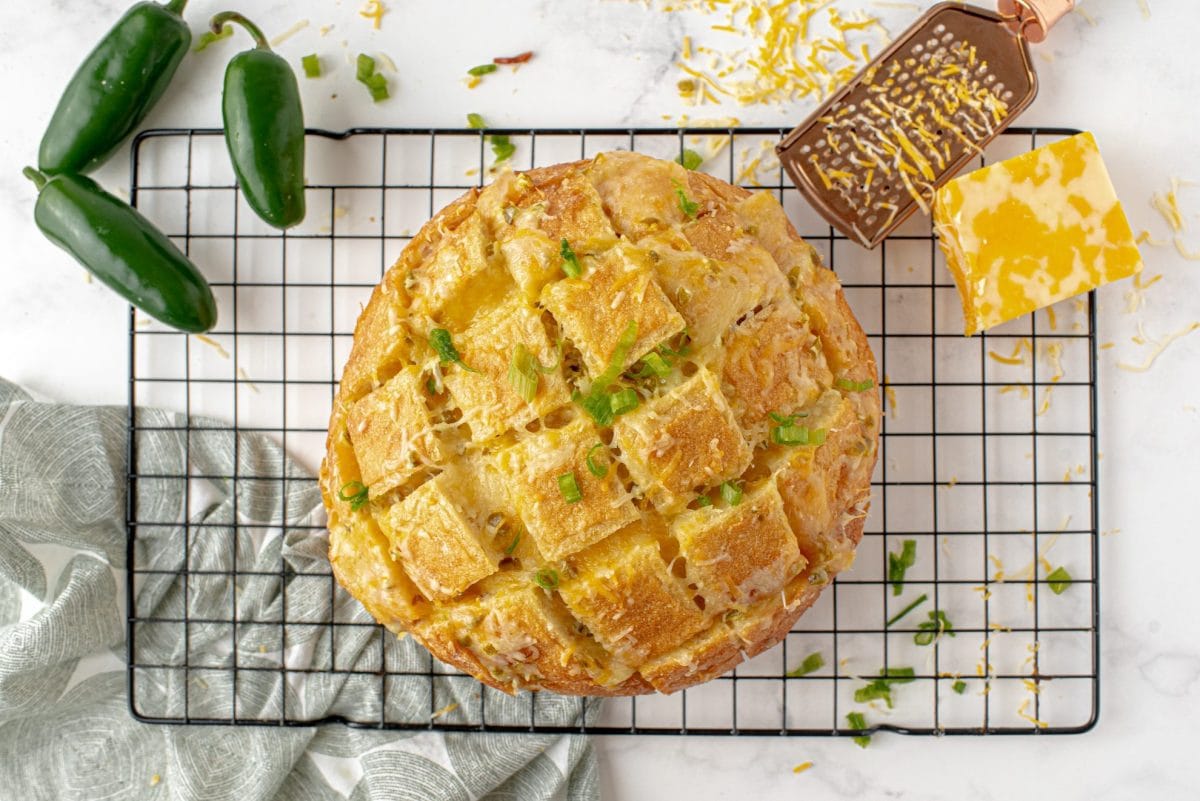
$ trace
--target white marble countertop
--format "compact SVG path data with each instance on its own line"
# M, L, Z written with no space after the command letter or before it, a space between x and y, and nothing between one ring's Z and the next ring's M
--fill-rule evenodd
M1102 701L1099 725L1087 735L1061 737L928 738L879 735L865 752L844 739L613 737L598 739L606 797L625 799L820 797L952 799L1183 799L1200 797L1200 776L1192 750L1200 712L1200 647L1194 602L1184 602L1200 553L1194 532L1200 423L1195 395L1200 333L1177 341L1145 375L1118 370L1116 361L1141 362L1149 350L1130 342L1139 320L1153 339L1200 319L1200 266L1163 247L1143 248L1149 274L1163 273L1137 314L1126 314L1122 286L1103 290L1100 340L1118 343L1100 355L1101 429L1102 557ZM385 51L397 64L393 101L373 106L344 67L331 78L339 97L329 99L329 85L304 84L308 124L335 130L353 126L459 126L470 110L501 126L663 125L663 116L738 117L744 124L785 124L801 120L810 106L686 108L677 96L675 60L683 33L699 31L715 20L658 13L636 3L592 0L446 3L391 0L380 32L358 17L354 0L246 0L239 5L275 35L305 17L312 23L279 47L291 58L316 50L340 59L342 51ZM127 390L127 307L41 238L31 223L34 194L19 170L36 159L37 143L63 85L86 50L127 4L116 0L9 1L0 6L0 83L5 122L0 128L0 234L10 252L0 273L0 374L55 400L124 404ZM1200 6L1186 0L1148 0L1148 18L1135 0L1080 0L1081 11L1061 23L1037 60L1042 93L1021 124L1073 126L1095 131L1134 228L1167 239L1166 225L1148 201L1176 178L1200 181L1200 103ZM221 58L194 54L149 126L218 126ZM487 81L473 92L461 84L463 68L503 52L537 51L517 80ZM840 0L838 6L871 9L898 33L915 10L909 4ZM1192 250L1200 251L1200 188L1179 192ZM99 174L110 187L127 187L127 157L121 154ZM188 15L194 28L226 2L193 0ZM794 776L792 766L810 759L815 768ZM324 39L318 29L336 26Z

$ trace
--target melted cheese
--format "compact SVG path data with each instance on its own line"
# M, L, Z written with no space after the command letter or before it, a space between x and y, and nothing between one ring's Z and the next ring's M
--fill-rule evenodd
M967 336L1140 271L1143 265L1134 238L1091 133L1083 133L957 178L938 191L933 217L947 261L960 291Z

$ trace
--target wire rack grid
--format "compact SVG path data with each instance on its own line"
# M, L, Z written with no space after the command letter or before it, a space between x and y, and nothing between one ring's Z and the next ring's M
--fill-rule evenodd
M499 131L367 129L309 132L308 218L285 234L260 224L238 193L219 130L153 130L139 135L133 146L131 199L207 271L218 298L221 319L206 341L171 331L130 311L128 676L131 713L145 721L300 726L333 721L381 728L612 733L847 735L864 733L846 715L861 712L867 729L930 734L1072 733L1093 727L1099 708L1099 625L1095 298L1087 295L968 339L963 337L961 309L927 219L912 219L876 251L865 251L824 224L785 182L770 149L786 130L773 128ZM438 208L489 177L492 133L506 134L517 147L511 166L521 170L625 148L674 159L686 146L707 155L703 169L733 183L775 193L798 229L837 273L877 356L886 404L872 506L856 564L833 584L781 644L717 680L675 695L608 700L565 721L539 714L547 700L527 693L497 714L496 693L426 655L406 655L337 585L323 556L323 519L289 517L285 499L273 524L264 527L236 509L245 483L314 488L330 406L361 304L407 241ZM276 466L246 475L240 434L263 433L307 472ZM981 165L1075 133L1065 129L1011 129L990 147ZM296 686L305 680L330 679L350 702L310 710L296 700ZM175 468L147 465L148 442L166 433L179 436L189 455ZM232 469L214 469L191 456L201 437L224 436L233 443ZM235 486L232 518L206 523L203 512L207 484ZM316 542L315 558L287 563L263 544L274 537ZM899 668L912 668L912 681L890 684L889 698L869 700L862 688ZM283 600L269 611L243 603L255 582L271 582ZM908 540L917 557L901 581L888 581L889 554L900 554ZM167 484L183 489L187 502L165 513L149 501ZM179 597L172 605L141 603L150 583ZM954 626L923 646L936 609ZM232 559L214 562L196 555L216 538ZM300 598L323 598L319 613L294 614ZM803 675L787 675L814 653L823 665ZM394 702L415 687L425 694L415 709ZM1046 577L1060 565L1073 577L1067 589ZM173 409L179 416L149 416L138 407ZM926 600L899 621L895 616L923 596Z

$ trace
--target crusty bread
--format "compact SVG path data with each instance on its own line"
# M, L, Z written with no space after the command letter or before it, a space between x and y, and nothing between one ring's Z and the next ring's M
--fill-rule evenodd
M675 691L713 678L779 642L835 575L850 565L861 535L876 454L880 410L873 356L834 276L795 232L772 194L754 194L674 163L615 151L584 161L500 176L491 186L462 195L422 228L381 281L361 315L333 409L320 483L329 515L331 561L338 580L389 630L411 633L440 659L501 690L540 689L595 696ZM620 384L638 390L639 406L600 427L577 401L633 330ZM518 343L546 367L529 402L516 389L508 372ZM771 430L791 414L814 444L777 444ZM461 361L442 361L428 339L433 329L448 330ZM564 239L584 269L577 279L563 273ZM572 502L557 479L572 472L582 498ZM741 487L742 498L725 498L717 488L727 481ZM654 352L660 374L647 372L642 358ZM366 503L346 500L366 485Z

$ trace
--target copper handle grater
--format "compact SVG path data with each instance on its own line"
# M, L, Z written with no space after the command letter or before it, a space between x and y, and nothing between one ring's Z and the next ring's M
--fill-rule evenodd
M871 249L876 246L919 208L927 212L935 190L974 158L1035 99L1038 85L1027 42L1043 40L1050 27L1074 6L1074 0L1000 0L1000 14L953 1L933 6L853 80L778 143L776 152L792 180L813 207L841 233Z

